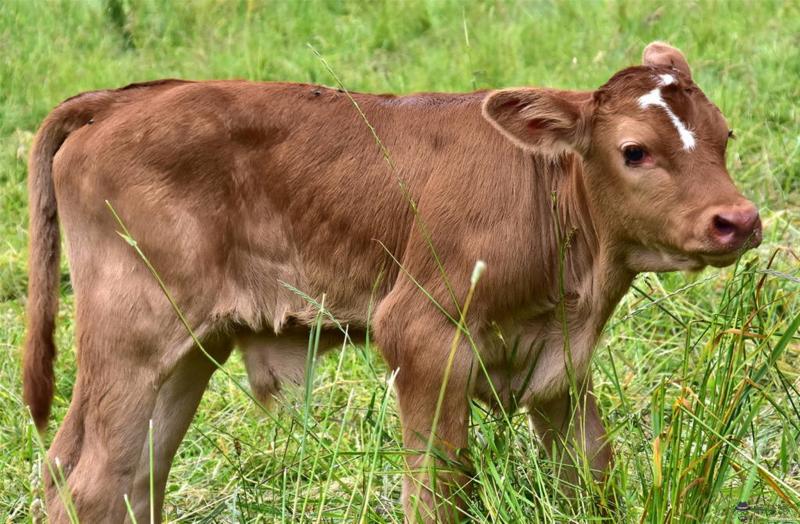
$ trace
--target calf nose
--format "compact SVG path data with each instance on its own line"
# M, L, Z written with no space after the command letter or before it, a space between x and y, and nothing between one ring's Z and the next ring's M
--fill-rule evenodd
M746 206L729 208L721 210L712 217L712 236L715 242L722 248L728 250L735 250L744 246L745 242L749 242L746 247L757 247L761 242L762 238L761 223L757 208L752 203Z

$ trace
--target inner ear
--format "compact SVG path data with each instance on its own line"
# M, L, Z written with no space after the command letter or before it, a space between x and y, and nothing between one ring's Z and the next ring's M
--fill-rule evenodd
M691 78L691 70L685 57L681 51L664 42L656 41L647 45L643 52L643 56L642 61L644 65L651 66L662 66L671 67Z
M546 89L526 88L518 88L495 91L486 96L483 105L483 116L502 133L520 147L542 153L558 154L566 150L583 151L585 138L588 134L585 123L584 106L576 101L574 93Z

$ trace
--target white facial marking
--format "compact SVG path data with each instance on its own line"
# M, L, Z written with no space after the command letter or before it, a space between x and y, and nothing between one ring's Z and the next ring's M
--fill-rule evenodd
M686 126L673 112L661 95L661 91L660 87L656 87L649 92L638 99L640 107L645 108L651 106L655 106L663 108L678 132L683 144L683 149L687 151L694 149L695 145L695 138L693 132L689 130ZM675 83L676 79L671 74L662 74L657 76L659 77L659 86L666 86Z

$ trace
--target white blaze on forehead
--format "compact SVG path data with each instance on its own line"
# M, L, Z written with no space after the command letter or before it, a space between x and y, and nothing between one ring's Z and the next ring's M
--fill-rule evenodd
M678 132L682 142L684 150L688 151L694 149L695 145L695 140L694 133L688 129L684 123L677 117L663 98L661 94L661 86L666 86L676 82L675 77L669 74L658 75L659 83L659 87L654 88L649 92L638 99L640 107L644 108L655 106L663 108Z

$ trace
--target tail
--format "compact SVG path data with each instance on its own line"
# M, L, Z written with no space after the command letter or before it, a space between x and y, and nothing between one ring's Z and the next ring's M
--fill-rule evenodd
M56 352L54 341L55 318L57 313L59 288L60 237L54 183L52 174L53 158L71 131L87 123L96 104L89 102L100 93L88 93L68 100L52 112L42 125L35 137L29 161L28 191L29 195L29 244L28 295L26 308L27 326L23 367L23 397L40 432L46 428L54 391L54 363Z

